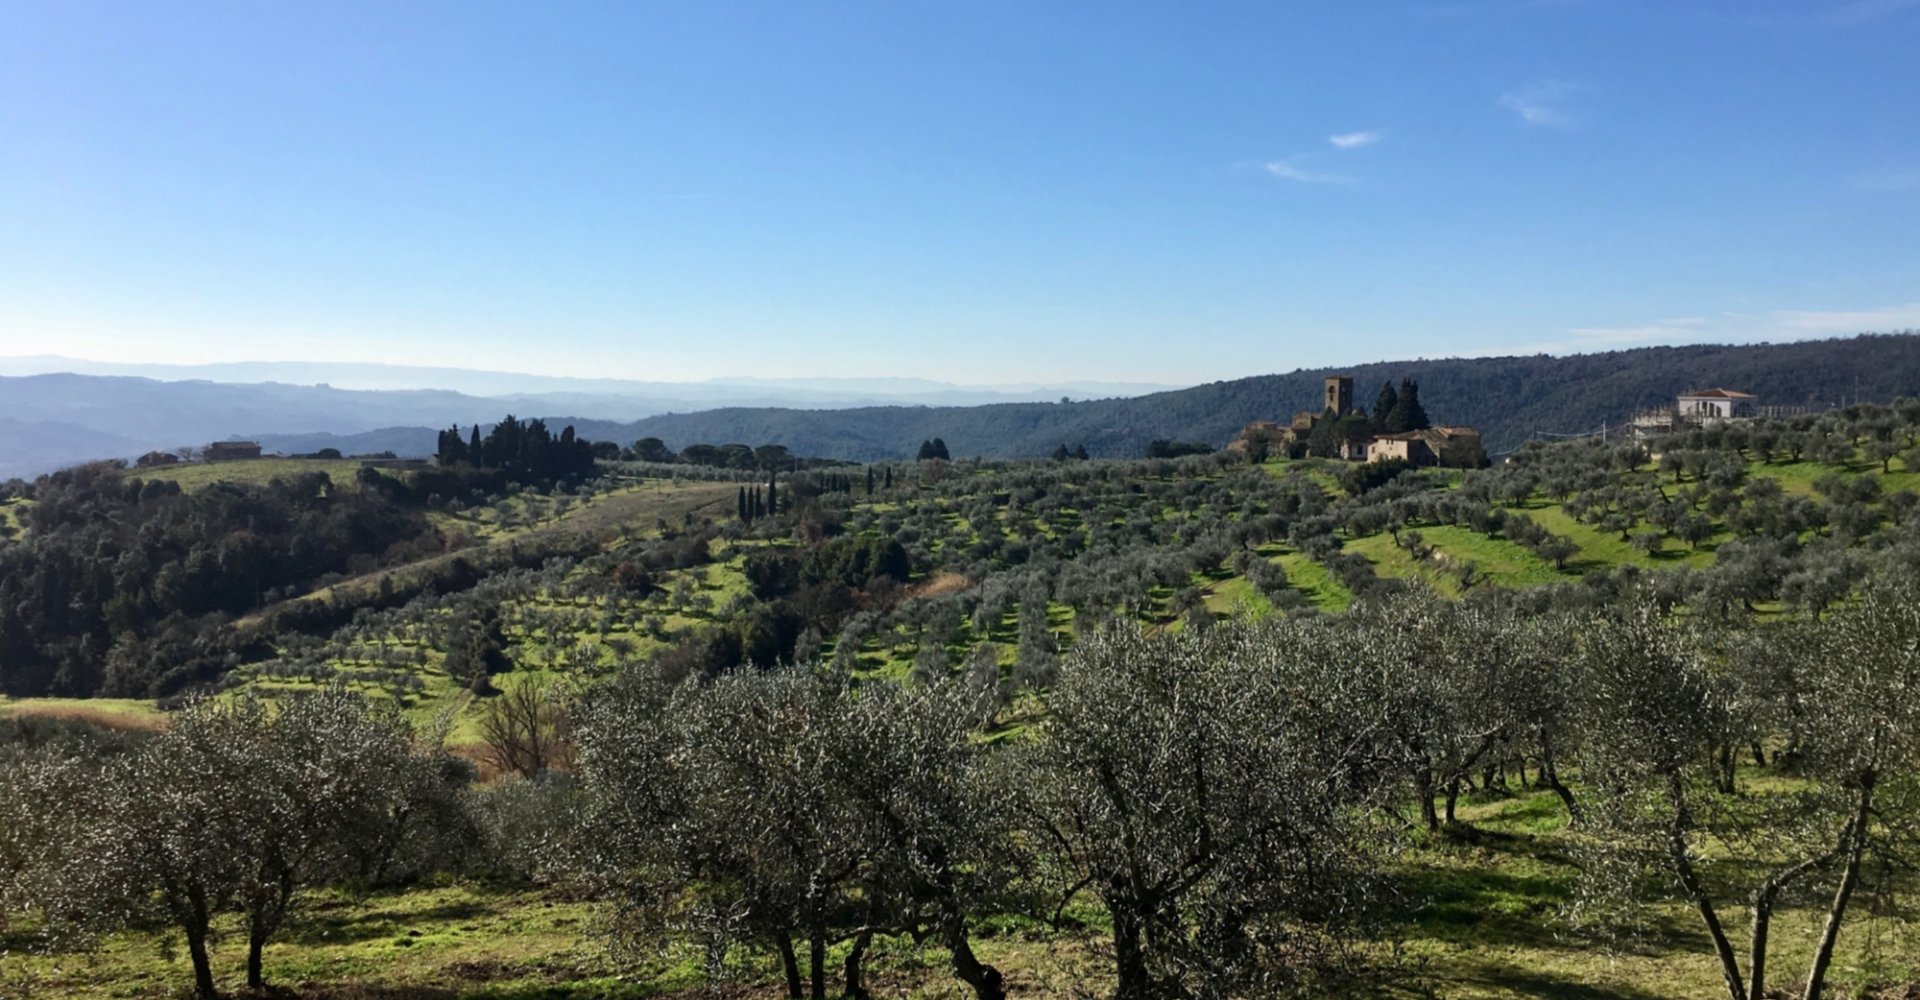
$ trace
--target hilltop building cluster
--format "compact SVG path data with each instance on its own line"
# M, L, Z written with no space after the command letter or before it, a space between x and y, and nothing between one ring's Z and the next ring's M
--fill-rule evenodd
M1406 461L1416 465L1470 468L1486 464L1479 432L1470 426L1433 426L1419 400L1417 383L1403 379L1397 388L1391 382L1383 385L1370 413L1356 406L1353 376L1337 375L1324 379L1322 410L1297 412L1285 427L1271 420L1249 423L1228 448L1261 459L1276 453L1297 457L1313 455L1357 462Z
M1632 432L1637 437L1653 436L1705 425L1765 418L1776 419L1823 411L1824 407L1805 405L1763 405L1760 396L1751 393L1723 388L1687 391L1678 395L1673 406L1639 411L1632 419Z

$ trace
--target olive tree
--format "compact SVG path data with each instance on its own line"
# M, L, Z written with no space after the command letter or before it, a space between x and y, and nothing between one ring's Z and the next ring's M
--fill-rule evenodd
M580 717L580 769L587 806L580 839L580 868L593 892L616 903L616 932L626 942L694 941L705 947L714 972L737 945L763 945L778 953L789 996L827 996L829 946L850 943L843 967L847 995L864 996L862 962L875 935L901 933L938 940L951 953L954 972L985 1000L1003 996L1002 975L973 954L966 925L971 915L1013 881L1020 860L1007 838L1013 810L972 731L991 705L991 694L948 680L910 689L884 685L856 692L846 679L793 669L725 676L705 685L672 685L638 672L589 697ZM805 976L796 940L806 947Z
M1815 626L1798 655L1797 672L1802 682L1804 770L1819 782L1828 805L1827 833L1833 848L1822 860L1838 867L1804 993L1808 1000L1820 996L1848 907L1863 878L1863 862L1872 854L1905 865L1920 838L1920 657L1920 588L1909 575L1869 583L1859 600Z
M794 938L816 939L815 992L825 992L824 960L832 919L840 915L856 864L850 845L822 804L822 758L807 736L821 716L820 685L794 673L725 675L708 685L672 685L655 675L636 671L586 700L578 724L582 789L586 799L579 864L591 890L614 903L617 944L650 945L693 938L706 948L710 972L716 972L738 944L764 944L779 952L790 995L803 995Z
M998 690L957 680L916 687L880 684L854 692L843 687L833 703L838 710L829 722L830 793L839 798L864 856L859 890L867 908L845 962L845 995L865 997L860 965L875 932L894 932L937 941L949 954L952 972L982 1000L1000 1000L1006 995L1001 971L977 958L971 945L970 920L982 913L1022 907L1031 893L1030 859L1013 837L1025 801L1013 755L975 739L977 727L990 718Z
M1350 778L1367 754L1347 719L1334 718L1327 703L1304 697L1290 633L1304 626L1276 623L1258 631L1236 626L1154 637L1122 626L1093 636L1067 656L1029 766L1050 859L1067 885L1094 895L1110 915L1116 994L1119 998L1272 994L1305 987L1341 953L1342 933L1363 909L1372 872L1371 845Z
M122 755L102 761L84 787L58 782L68 793L33 808L52 816L61 836L46 844L32 902L58 927L88 928L157 916L172 923L185 937L199 997L217 995L208 946L212 922L219 913L238 911L247 932L247 985L263 986L262 951L288 916L299 889L355 872L357 847L369 836L390 826L415 785L419 755L411 730L394 708L376 706L340 687L276 704L248 695L226 701L200 700L176 715L168 729Z
M1804 988L1808 999L1820 996L1839 931L1869 852L1911 840L1918 827L1909 796L1920 771L1920 606L1912 583L1872 586L1858 604L1789 631L1761 649L1755 641L1730 645L1740 658L1646 606L1619 609L1589 625L1579 637L1584 768L1597 794L1588 812L1599 819L1596 862L1588 868L1588 899L1629 898L1653 888L1623 874L1642 865L1662 868L1703 922L1731 1000L1766 997L1771 924L1783 897L1827 884L1826 920ZM1733 784L1729 747L1753 735L1759 725L1794 748L1795 780L1741 789ZM1745 967L1721 916L1725 906L1744 902L1750 913ZM1785 656L1792 676L1782 681L1776 656ZM1751 873L1743 885L1720 872ZM1881 801L1891 787L1900 789L1889 806ZM1702 860L1711 854L1725 862L1709 866Z

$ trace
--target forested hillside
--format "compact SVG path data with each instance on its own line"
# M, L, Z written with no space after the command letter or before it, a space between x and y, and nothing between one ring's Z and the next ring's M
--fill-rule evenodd
M1639 408L1671 404L1675 395L1692 388L1723 386L1759 394L1765 403L1788 405L1888 399L1920 390L1920 335L1904 333L1774 345L1658 347L1564 357L1538 356L1398 361L1252 377L1135 398L972 407L878 407L848 410L730 409L657 416L627 425L580 421L581 433L599 439L625 441L656 435L675 448L697 441L775 442L799 453L863 461L910 458L921 440L942 436L955 456L1037 457L1081 443L1097 457L1140 457L1155 438L1224 444L1250 420L1287 418L1299 410L1317 407L1325 375L1352 374L1362 403L1389 379L1414 378L1435 422L1479 426L1490 451L1508 451L1536 432L1577 433L1627 419Z

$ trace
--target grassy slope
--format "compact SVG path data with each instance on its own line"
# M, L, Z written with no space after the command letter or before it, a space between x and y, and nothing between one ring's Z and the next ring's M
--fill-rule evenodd
M119 699L97 698L80 699L58 698L12 699L0 695L0 717L39 717L83 721L113 729L151 729L164 725L164 716L152 701L141 699Z
M209 463L196 463L128 470L131 477L152 480L169 480L178 482L184 490L197 490L217 482L241 482L264 483L276 478L290 478L297 475L318 472L326 473L337 484L351 484L364 462L353 459L313 459L263 458L256 460Z
M1409 957L1426 966L1442 997L1499 1000L1517 997L1584 997L1614 1000L1713 996L1725 989L1695 911L1678 899L1651 906L1645 922L1620 940L1578 930L1560 913L1574 886L1573 837L1564 827L1564 813L1550 794L1532 794L1462 808L1461 817L1474 828L1417 851L1404 875L1411 927L1405 939ZM1920 926L1889 918L1875 918L1856 907L1843 930L1834 966L1837 982L1907 981L1920 974L1920 951L1913 948ZM1780 912L1774 922L1769 979L1778 987L1804 975L1818 927L1818 900ZM1744 948L1748 929L1739 894L1725 886L1718 893L1730 936Z
M26 530L25 518L33 502L22 498L9 498L0 501L0 540L9 537L17 537L24 534Z
M1431 840L1405 855L1395 869L1404 898L1392 932L1373 949L1385 957L1399 944L1402 963L1383 995L1498 1000L1557 997L1623 1000L1716 994L1719 973L1691 910L1677 900L1655 905L1633 936L1615 939L1577 930L1560 912L1576 876L1558 800L1544 792L1462 806L1461 816L1472 828ZM533 890L506 892L455 884L358 898L338 893L313 894L265 956L269 977L298 997L577 998L699 993L699 967L692 955L672 951L623 976L598 938L595 909ZM28 953L33 940L19 927L11 941L0 933L0 952L13 951L0 966L0 996L156 998L176 995L190 975L182 956L164 957L158 933L136 932L113 936L96 955L47 956ZM988 920L977 943L982 956L1007 971L1016 996L1073 998L1102 978L1098 913L1088 912L1088 935L1048 938L1018 921ZM1843 931L1834 973L1840 985L1920 977L1919 926L1868 915L1861 905ZM880 996L953 997L963 995L945 975L942 951L894 939L877 945L873 971ZM1772 979L1783 984L1803 974L1817 922L1813 909L1795 905L1776 917ZM736 996L779 997L771 956L749 956ZM241 977L241 938L230 925L215 951L218 974L231 986ZM1745 942L1744 918L1731 890L1722 890L1730 934Z

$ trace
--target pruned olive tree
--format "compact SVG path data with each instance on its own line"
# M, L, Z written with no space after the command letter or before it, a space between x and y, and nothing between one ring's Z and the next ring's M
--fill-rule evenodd
M708 684L671 685L639 671L588 697L580 716L580 772L586 805L578 855L589 888L615 904L616 932L624 942L653 946L665 940L698 942L716 971L736 945L759 945L778 953L789 996L828 996L828 949L845 942L843 993L864 996L863 962L875 935L900 934L936 940L951 953L954 974L987 1000L1004 996L1001 974L974 956L967 922L984 908L1004 902L1021 860L1008 841L1013 804L972 732L991 707L990 695L950 680L910 689L881 685L856 692L846 679L794 670L724 676Z
M1809 1000L1821 996L1847 909L1869 871L1865 863L1874 856L1900 869L1910 865L1920 841L1920 587L1911 576L1893 576L1868 584L1857 601L1816 625L1797 656L1804 710L1799 714L1804 759L1798 767L1819 783L1828 806L1826 826L1833 853L1822 857L1838 872L1826 871L1831 893L1803 995Z
M1317 976L1341 965L1347 931L1366 909L1374 871L1371 840L1352 777L1371 754L1368 737L1297 683L1304 673L1289 638L1293 624L1277 623L1262 629L1231 627L1157 637L1118 627L1086 640L1067 657L1051 699L1051 714L1031 748L1030 771L1045 843L1064 883L1095 896L1111 916L1116 996L1128 1000L1160 996L1274 995L1311 987Z
M1562 772L1563 756L1577 751L1577 706L1583 694L1576 679L1577 666L1566 641L1571 623L1564 612L1543 616L1508 616L1501 633L1488 639L1501 645L1508 661L1500 698L1512 715L1512 749L1523 758L1530 757L1536 762L1539 785L1555 793L1565 807L1570 827L1583 824L1583 807Z
M592 892L614 903L616 944L638 950L690 939L705 947L710 973L720 973L730 952L740 944L769 946L780 955L790 996L803 996L804 986L794 940L818 936L821 955L829 944L825 921L843 899L854 869L851 851L816 797L822 786L820 753L805 744L808 731L820 720L818 685L796 674L721 676L709 685L674 685L647 671L634 671L586 699L577 722L584 810L578 864ZM824 958L812 976L824 994Z
M1523 731L1522 710L1533 706L1508 696L1509 687L1521 678L1520 646L1505 635L1519 628L1502 612L1486 606L1463 606L1443 601L1423 589L1363 602L1344 619L1345 650L1320 659L1328 682L1365 695L1353 710L1377 721L1382 762L1402 776L1405 792L1419 806L1422 823L1432 832L1456 822L1456 802L1474 776L1499 763Z
M1646 606L1618 609L1586 626L1578 640L1582 687L1583 766L1595 793L1589 813L1598 819L1583 901L1629 900L1659 888L1629 874L1636 870L1659 869L1701 917L1731 1000L1756 1000L1767 995L1770 933L1778 908L1787 898L1825 899L1825 921L1804 986L1808 1000L1821 995L1839 932L1870 854L1910 847L1918 827L1911 796L1920 772L1920 596L1911 582L1871 586L1857 604L1778 635L1765 652L1788 660L1793 677L1784 683L1752 642L1721 646ZM1756 721L1771 722L1767 735L1795 748L1792 774L1778 781L1736 788L1727 758L1728 746L1753 734ZM1725 907L1746 905L1750 933L1744 964L1722 917ZM1790 695L1796 703L1756 704L1756 700Z
M5 929L9 915L44 906L60 892L53 879L62 869L61 860L84 826L102 762L101 750L86 740L69 744L37 747L0 755L0 832L0 931Z
M56 927L92 927L157 916L175 925L186 939L199 997L217 995L209 950L210 925L219 913L238 911L247 933L247 985L263 986L262 951L279 929L301 888L355 873L357 844L389 823L411 790L418 754L409 725L392 707L378 707L340 687L274 704L249 695L226 701L198 700L176 715L168 729L125 754L100 762L86 787L38 808L55 811L61 839L47 846L33 901Z
M1012 754L994 749L975 738L980 725L990 719L998 693L959 680L918 687L881 684L841 693L830 745L832 786L864 854L859 890L867 910L845 962L845 996L865 997L860 964L875 933L894 933L937 942L948 952L951 970L981 1000L1000 1000L1006 995L1003 973L975 955L969 925L981 914L1019 909L1032 897L1020 890L1032 888L1031 860L1012 835L1019 825L1026 796Z

